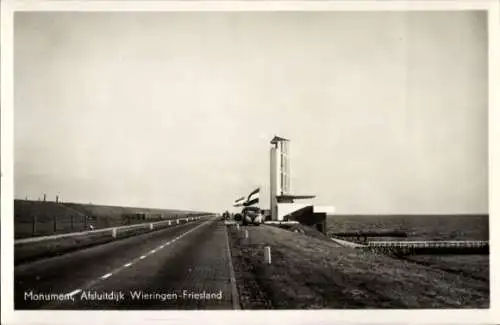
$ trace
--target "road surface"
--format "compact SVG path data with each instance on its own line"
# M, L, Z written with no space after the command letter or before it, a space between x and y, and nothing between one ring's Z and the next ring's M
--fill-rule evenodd
M237 308L237 295L231 281L231 263L228 252L226 227L221 221L211 220L178 225L157 231L136 236L51 258L17 266L14 271L15 309L216 309L228 309Z

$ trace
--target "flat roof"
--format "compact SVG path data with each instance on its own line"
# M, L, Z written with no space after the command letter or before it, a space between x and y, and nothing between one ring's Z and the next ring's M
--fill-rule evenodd
M285 141L291 141L288 139L277 136L273 136L275 137L271 140L271 144L274 144L278 142Z
M282 199L311 199L317 197L314 195L278 195L277 198Z

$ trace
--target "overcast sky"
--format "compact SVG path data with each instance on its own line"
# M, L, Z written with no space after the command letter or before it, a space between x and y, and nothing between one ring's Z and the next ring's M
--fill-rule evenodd
M291 187L294 194L316 194L315 204L336 206L338 213L487 213L487 49L486 14L478 12L364 12L102 13L17 13L15 17L15 192L17 198L61 195L64 200L101 204L219 211L229 207L236 198L262 186L261 207L269 207L269 142L275 134L291 139Z

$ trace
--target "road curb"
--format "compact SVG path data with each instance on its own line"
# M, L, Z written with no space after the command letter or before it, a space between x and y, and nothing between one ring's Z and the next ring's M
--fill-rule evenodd
M226 244L226 249L228 260L229 273L231 286L232 302L233 309L240 310L241 306L239 300L239 294L237 288L235 276L234 269L232 262L231 251L229 243L229 238L227 226L224 226L225 230L224 229Z

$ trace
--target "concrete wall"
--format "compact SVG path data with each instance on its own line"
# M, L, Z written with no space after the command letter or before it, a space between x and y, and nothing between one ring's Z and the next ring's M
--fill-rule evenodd
M277 204L278 208L277 220L280 221L284 220L284 217L294 212L302 209L308 206L311 206L311 204L305 203L279 203L278 206Z

